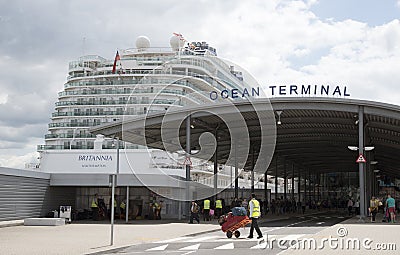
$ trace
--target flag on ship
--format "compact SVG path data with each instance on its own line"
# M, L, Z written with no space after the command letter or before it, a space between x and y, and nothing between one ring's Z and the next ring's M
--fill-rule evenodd
M121 60L120 59L119 52L117 51L114 62L112 72L114 75L116 71L116 67L117 61Z
M185 39L184 39L183 35L179 33L174 33L172 34L178 37L179 37L180 40L185 42L187 40Z

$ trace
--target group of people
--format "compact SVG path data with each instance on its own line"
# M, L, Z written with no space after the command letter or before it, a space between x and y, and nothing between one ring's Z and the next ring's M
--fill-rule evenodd
M387 196L382 198L378 198L374 196L371 198L369 206L369 213L371 217L371 222L375 222L376 220L376 216L379 211L382 210L384 216L383 217L383 221L394 223L396 222L396 202L394 198L389 194Z
M200 220L200 214L204 215L203 216L203 220L206 221L210 221L211 219L215 217L217 218L223 214L224 212L223 210L224 204L223 200L217 198L214 203L208 198L207 198L203 200L203 207L202 207L197 203L194 201L191 202L190 213L190 219L189 223L193 223L195 219L199 224Z
M150 213L149 218L152 219L157 220L161 220L161 212L163 204L163 203L162 199L160 202L155 201L151 203L150 204Z
M389 194L384 197L379 198L374 196L372 196L369 202L368 214L371 218L371 222L376 222L376 215L381 211L383 214L383 221L391 222L395 222L396 214L396 202L394 198ZM347 208L349 216L353 215L353 210L356 215L360 215L360 203L358 199L354 202L352 198L349 198L347 202Z
M92 211L92 219L96 221L101 220L105 218L112 214L108 211L112 209L107 210L107 207L104 202L104 199L98 197L98 196L97 192L92 199L90 206ZM120 204L120 218L124 216L126 212L125 213L126 205L126 200L124 199ZM118 211L117 210L117 201L118 200L114 199L114 212ZM110 203L108 204L111 204L111 199L110 197Z
M189 223L193 224L194 220L200 223L199 213L202 212L204 221L208 220L215 215L217 219L222 215L223 211L223 204L222 200L217 198L214 205L215 211L214 215L214 210L211 206L211 200L207 198L203 202L203 208L200 207L196 201L191 201L190 212L190 218ZM237 207L243 207L249 210L248 215L252 221L248 238L253 238L253 233L255 229L258 235L258 239L263 237L262 233L258 225L258 219L261 215L261 204L256 198L255 194L251 194L251 197L249 201L245 200L239 201L236 197L231 204L232 208Z

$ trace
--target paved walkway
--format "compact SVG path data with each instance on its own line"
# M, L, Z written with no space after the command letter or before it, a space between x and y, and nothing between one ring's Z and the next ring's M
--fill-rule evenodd
M0 254L30 254L86 254L138 244L152 242L205 232L212 231L217 231L221 229L216 220L209 223L193 224L188 224L184 221L178 222L173 222L170 220L152 221L145 220L141 221L131 221L128 225L123 221L118 221L114 226L114 245L110 246L110 226L109 222L78 221L64 226L25 226L21 225L15 226L17 224L22 224L23 221L1 222L0 223L0 242ZM262 221L272 221L290 217L296 214L278 215L268 215ZM309 211L308 214L319 213L314 211Z
M281 251L279 254L296 254L306 255L319 254L330 255L345 254L400 254L400 222L392 223L382 222L383 215L378 214L375 222L371 222L369 217L362 221L356 216L331 227L324 229L316 234L303 236L302 239L308 239L307 241L299 244L299 246L294 246L290 249ZM316 246L309 247L311 239L316 241Z

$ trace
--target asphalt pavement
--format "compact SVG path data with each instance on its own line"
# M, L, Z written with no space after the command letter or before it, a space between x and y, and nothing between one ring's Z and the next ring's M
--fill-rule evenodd
M361 222L355 217L348 217L343 210L327 212L309 211L304 215L300 214L278 215L267 215L258 221L264 236L261 240L245 238L249 235L249 227L238 230L242 233L239 238L227 238L216 221L198 224L189 224L185 221L166 220L156 221L130 221L128 225L123 221L117 221L114 227L114 243L110 246L110 222L81 221L63 226L22 226L20 221L6 222L0 222L0 254L41 254L169 254L177 254L181 255L192 254L244 254L248 253L255 254L337 254L339 249L341 253L350 254L398 254L397 250L400 249L400 244L397 239L400 231L400 224ZM355 237L363 241L369 237L369 247L363 245L357 249L343 249L343 247L331 247L329 243L323 242L327 238L339 238L339 241L345 242L349 240L353 242ZM310 244L310 239L316 242Z
M244 254L248 253L255 254L279 254L285 251L284 247L290 248L289 240L296 240L308 235L314 235L323 230L350 218L349 216L343 215L336 212L314 212L310 215L291 215L271 216L261 220L259 225L264 237L263 239L248 239L249 227L238 230L242 233L239 238L227 238L226 234L219 229L205 233L201 233L193 235L167 239L155 242L141 244L97 253L102 255L111 254L178 254L182 255L187 254L238 254ZM277 240L270 244L276 247L267 247L267 243L272 240ZM279 240L282 247L278 247L278 239Z

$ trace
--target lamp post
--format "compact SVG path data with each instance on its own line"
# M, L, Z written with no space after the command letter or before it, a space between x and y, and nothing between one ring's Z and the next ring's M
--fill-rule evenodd
M115 212L114 208L115 194L115 185L116 175L119 174L119 137L117 137L116 148L116 174L112 174L112 191L111 206L110 204L111 210L111 238L110 243L111 247L113 245L114 237L114 216Z
M359 164L359 170L360 202L360 221L364 221L364 220L366 216L366 211L367 205L365 185L365 162L361 161L357 163ZM363 155L364 151L370 151L374 149L374 146L364 146L363 137L362 117L364 115L360 115L361 122L360 120L358 124L359 126L359 146L348 146L348 149L354 151L359 151L359 155Z

